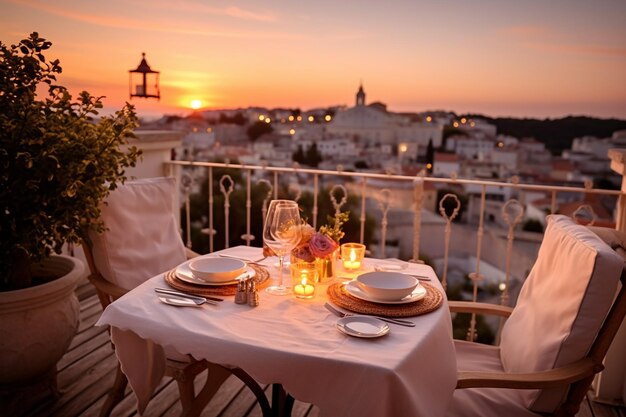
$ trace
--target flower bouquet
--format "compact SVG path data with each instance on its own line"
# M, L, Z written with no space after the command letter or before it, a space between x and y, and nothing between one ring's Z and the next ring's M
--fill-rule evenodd
M339 242L344 235L342 229L342 225L349 219L349 212L339 212L333 217L328 217L328 225L321 226L317 233L314 228L304 221L300 226L301 239L296 248L291 251L291 262L294 263L298 261L313 263L317 265L319 281L324 281L334 277L335 262L338 256Z

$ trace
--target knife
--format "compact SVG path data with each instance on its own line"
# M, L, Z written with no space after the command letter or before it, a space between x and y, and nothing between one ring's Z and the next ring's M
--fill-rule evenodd
M218 297L206 296L202 296L202 297L182 292L174 290L163 288L155 288L155 292L159 293L164 294L174 295L190 299L195 300L205 299L220 302L225 300Z

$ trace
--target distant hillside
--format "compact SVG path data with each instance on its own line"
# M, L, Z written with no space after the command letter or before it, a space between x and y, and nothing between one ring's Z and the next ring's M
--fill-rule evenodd
M559 119L547 119L543 120L535 119L493 118L476 114L470 114L463 117L482 118L495 125L499 134L510 135L519 138L532 137L544 143L553 154L560 155L562 150L570 148L572 139L588 135L603 138L610 137L614 131L626 129L626 120L612 119L602 119L579 116L572 116Z

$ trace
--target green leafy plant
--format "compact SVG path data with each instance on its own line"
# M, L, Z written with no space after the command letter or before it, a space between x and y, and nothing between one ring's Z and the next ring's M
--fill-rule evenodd
M75 100L66 88L56 84L56 75L63 71L58 60L47 60L43 53L53 45L34 32L29 37L10 47L0 42L0 291L24 288L36 284L30 273L30 265L47 257L54 252L60 253L64 243L78 243L86 229L101 231L105 228L100 219L100 204L109 192L125 181L125 168L134 166L141 152L133 146L125 152L119 148L127 144L138 122L133 106L127 104L112 116L93 120L102 106L101 97L95 97L84 91Z

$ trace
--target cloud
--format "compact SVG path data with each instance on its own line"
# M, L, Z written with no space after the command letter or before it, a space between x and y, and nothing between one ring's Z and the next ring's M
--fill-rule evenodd
M172 2L173 1L153 0L150 4L151 7L156 7L174 12L181 12L179 11L191 12L195 14L204 14L216 16L227 16L239 19L266 22L275 22L278 18L275 13L267 11L261 12L243 9L235 6L229 6L224 8L209 6L203 1L198 2L192 0ZM143 6L144 2L138 2L138 5Z
M555 43L525 42L521 43L521 45L527 48L552 53L604 56L626 57L626 47L615 47L602 45L586 44L559 44Z
M501 34L518 39L525 39L530 38L545 37L553 34L549 28L543 26L533 25L518 25L516 26L511 26L503 27L498 30Z
M36 1L9 0L13 3L65 18L81 22L107 27L189 35L247 39L280 39L303 40L303 36L299 34L271 31L258 31L223 29L214 25L215 29L208 29L204 27L194 27L185 22L176 23L170 16L157 22L152 14L151 21L128 17L122 17L110 14L101 14L83 12L75 9L65 8L55 4ZM214 9L215 14L227 15L242 18L271 21L274 17L267 15L255 14L236 7L231 7L224 9Z
M503 27L498 30L499 33L509 38L520 46L528 49L555 54L568 54L601 56L626 57L626 47L606 46L608 45L574 43L562 40L568 38L567 34L560 33L548 27L533 25L512 26Z

